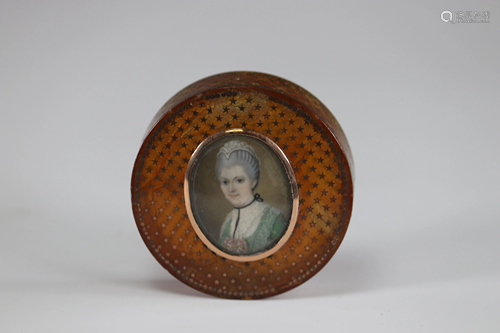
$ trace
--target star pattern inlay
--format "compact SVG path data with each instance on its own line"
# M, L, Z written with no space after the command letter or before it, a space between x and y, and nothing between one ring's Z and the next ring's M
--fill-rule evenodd
M301 283L325 264L337 249L347 216L347 195L350 190L344 176L345 162L339 157L339 147L329 134L316 124L310 116L291 100L284 101L257 91L236 90L208 94L203 99L193 100L190 105L173 111L163 119L150 136L139 158L133 190L134 213L138 217L140 230L155 255L169 271L183 281L200 290L225 297L241 297L260 298L294 286ZM281 148L297 174L300 200L298 221L295 227L303 232L294 232L288 241L275 255L253 262L235 262L219 257L208 249L196 235L186 213L185 199L182 188L187 162L199 143L211 135L229 128L244 128L265 134ZM250 273L259 278L249 278Z

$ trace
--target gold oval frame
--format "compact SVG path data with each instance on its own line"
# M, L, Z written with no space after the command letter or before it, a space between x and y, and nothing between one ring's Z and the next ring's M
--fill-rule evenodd
M294 171L287 157L276 143L266 136L257 132L244 129L238 128L223 131L213 134L200 143L192 154L187 166L184 181L184 194L187 213L191 224L200 240L213 252L220 256L233 261L240 262L248 262L261 260L272 255L281 249L286 243L292 234L296 224L299 212L299 193ZM206 148L212 143L222 138L235 135L241 135L250 137L258 140L262 142L274 152L282 164L284 168L289 181L292 200L292 211L289 224L287 230L275 246L264 252L255 255L243 256L239 256L228 254L216 247L205 235L197 223L192 210L190 196L190 184L189 179L192 169L201 153Z

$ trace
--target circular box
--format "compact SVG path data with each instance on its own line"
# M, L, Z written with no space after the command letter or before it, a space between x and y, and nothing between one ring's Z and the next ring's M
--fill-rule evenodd
M352 156L345 134L334 117L320 101L304 89L282 78L256 72L231 72L205 78L181 90L164 105L150 124L134 165L131 188L134 217L145 244L160 264L179 280L202 292L225 298L255 299L279 294L300 285L318 272L336 252L346 232L352 212L354 178Z

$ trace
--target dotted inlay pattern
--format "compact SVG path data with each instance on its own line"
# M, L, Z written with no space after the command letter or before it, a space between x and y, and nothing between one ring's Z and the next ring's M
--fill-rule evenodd
M275 93L267 94L259 90L236 87L208 92L167 113L147 137L136 160L132 182L132 198L134 214L140 232L148 247L160 263L178 279L200 291L225 298L260 298L278 294L295 287L307 280L326 264L338 247L346 231L352 208L352 190L345 158L331 135L295 101ZM209 136L221 131L235 128L244 128L264 134L279 146L290 161L298 183L300 203L298 220L291 237L281 249L269 257L253 262L235 262L218 256L207 248L197 236L189 220L185 205L183 188L186 169L189 159L199 144Z

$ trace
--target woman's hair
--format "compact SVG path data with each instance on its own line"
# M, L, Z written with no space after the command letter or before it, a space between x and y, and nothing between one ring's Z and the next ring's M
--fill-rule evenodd
M241 165L245 170L252 181L257 180L256 185L252 188L256 187L260 177L260 160L257 156L253 147L244 142L237 140L233 140L226 143L220 150L217 156L216 167L216 177L220 182L220 173L222 168L228 168L234 165Z

